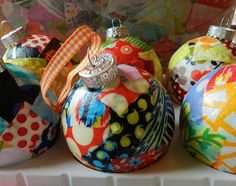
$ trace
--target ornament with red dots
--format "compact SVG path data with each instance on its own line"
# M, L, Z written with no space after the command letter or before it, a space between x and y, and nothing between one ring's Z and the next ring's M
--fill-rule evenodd
M41 77L43 69L44 69L51 58L46 58L46 54L53 49L60 46L60 42L54 38L54 41L53 38L47 35L39 34L27 35L25 29L22 27L15 29L10 25L11 24L6 21L4 22L7 22L3 26L3 27L7 27L6 31L1 38L1 40L3 44L7 50L3 56L3 60L5 63L9 63L17 65L35 74L40 77ZM35 66L34 64L32 65L32 59L36 59L34 58L38 58L41 60L35 60ZM24 60L19 63L18 64L17 59L21 59L24 58ZM26 65L28 64L28 60L31 61L30 65ZM0 28L3 29L5 28Z
M13 146L23 150L27 150L27 151L31 152L38 147L38 146L41 142L40 140L40 136L42 136L44 131L48 128L49 122L45 119L40 119L38 115L32 110L31 109L31 105L25 102L22 105L20 110L16 116L4 132L0 138L0 140L4 141ZM53 136L51 137L55 136L54 130L53 132L52 130Z

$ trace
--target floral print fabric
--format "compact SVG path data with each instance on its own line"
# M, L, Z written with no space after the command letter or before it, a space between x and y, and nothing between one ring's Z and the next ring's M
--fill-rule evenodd
M125 64L141 68L145 70L155 77L161 82L162 80L162 68L159 59L156 54L154 50L144 42L136 38L135 38L128 36L129 37L114 39L107 39L102 45L100 51L101 55L103 53L109 53L113 56L117 63L118 64Z

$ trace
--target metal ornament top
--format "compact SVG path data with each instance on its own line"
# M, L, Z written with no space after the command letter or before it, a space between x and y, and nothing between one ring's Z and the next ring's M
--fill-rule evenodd
M121 20L117 18L113 18L115 19L112 19L112 27L106 30L106 36L107 40L109 38L120 38L125 37L129 35L129 31L127 27L122 25ZM117 21L118 21L119 25L118 26L114 26L114 22Z
M229 17L228 19L225 19L225 17L224 17L221 19L220 26L212 25L210 26L208 31L207 36L209 36L219 39L221 41L232 41L234 37L235 32L236 30L230 28L231 26ZM226 20L226 22L224 21Z
M209 28L208 33L207 31L207 36L209 36L219 39L221 41L225 40L228 41L232 41L236 30L225 27L218 26L212 25Z
M79 73L80 78L84 85L88 87L88 88L95 89L103 88L104 87L110 83L119 76L118 69L115 61L111 54L107 53L106 53L99 56L96 56L92 59L89 58L90 64L89 64L81 71ZM89 52L88 55L89 57Z
M21 42L22 40L26 39L27 36L25 31L23 27L20 27L16 29L1 37L1 40L5 47L7 48L11 48L15 46Z

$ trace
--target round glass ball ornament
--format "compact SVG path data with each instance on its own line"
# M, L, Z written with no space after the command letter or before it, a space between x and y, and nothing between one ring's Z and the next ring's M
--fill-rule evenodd
M169 86L172 98L178 103L181 103L184 97L189 90L199 79L213 70L221 66L228 64L235 63L235 59L231 52L222 42L215 38L208 36L203 36L198 38L191 40L187 42L175 52L175 54L171 57L168 68L169 70L168 74Z
M106 41L102 43L100 50L100 54L107 53L108 53L112 54L118 64L124 64L141 68L145 70L155 77L161 82L162 82L162 69L159 58L156 54L155 50L151 48L148 44L141 40L135 37L129 36L129 32L127 27L122 25L119 19L118 18L119 24L118 26L114 26L115 22L115 20L112 20L112 27L106 30Z
M236 151L235 147L236 141L236 96L235 92L236 86L236 64L230 64L217 69L211 72L199 80L188 92L182 104L180 115L180 129L182 134L183 142L185 147L191 155L200 161L216 169L234 174L236 174Z
M41 94L39 82L40 82L39 78L31 72L27 71L22 68L12 64L5 65L3 62L0 62L0 102L0 167L22 162L22 161L31 159L41 154L51 147L56 142L59 127L58 123L60 118L59 114L56 113L48 106L44 102ZM54 99L52 94L48 95L53 102Z
M1 37L1 40L6 49L7 49L3 57L3 60L5 63L12 64L19 66L35 74L40 78L42 74L44 69L56 51L60 46L60 42L58 40L47 35L39 34L27 35L26 32L23 27L19 27L19 28L13 30Z
M174 125L174 113L171 101L166 91L158 81L150 74L142 69L123 64L117 66L111 54L104 54L91 61L92 65L88 65L84 70L79 73L80 79L74 86L65 102L61 118L65 138L69 148L77 160L86 166L96 170L107 172L127 172L143 168L155 162L166 153L173 135Z

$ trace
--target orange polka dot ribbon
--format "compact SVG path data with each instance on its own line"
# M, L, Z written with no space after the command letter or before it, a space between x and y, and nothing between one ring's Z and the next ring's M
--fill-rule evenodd
M53 82L62 71L63 69L79 50L83 47L90 41L90 57L93 57L99 50L101 43L101 39L99 35L88 27L84 25L79 27L75 31L62 45L50 61L46 68L44 72L40 83L41 87L42 95L45 102L55 110L59 112L65 100L71 89L72 85L73 79L78 73L80 71L89 63L87 54L77 67L70 71L67 77L66 83L64 85L59 96L58 100L55 102L51 102L47 96L48 91L53 87Z

